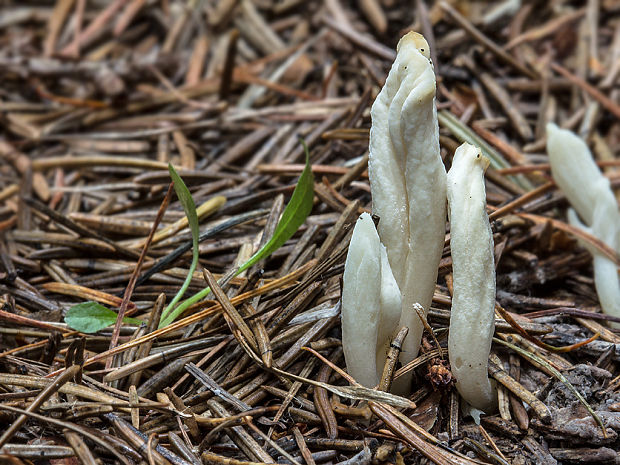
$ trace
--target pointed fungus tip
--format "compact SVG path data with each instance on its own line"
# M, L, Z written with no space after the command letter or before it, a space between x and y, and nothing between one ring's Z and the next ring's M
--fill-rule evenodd
M424 57L430 60L430 48L428 43L422 34L418 33L414 31L410 31L402 37L399 41L397 45L397 52L399 52L403 46L412 46L416 48Z

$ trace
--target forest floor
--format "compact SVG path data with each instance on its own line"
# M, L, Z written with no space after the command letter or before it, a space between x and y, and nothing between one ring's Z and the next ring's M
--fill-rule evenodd
M58 0L54 2L0 1L0 426L0 464L138 463L243 465L252 463L343 464L495 464L618 463L620 420L620 337L598 303L588 242L618 264L618 251L567 224L567 199L552 181L546 150L545 126L551 120L584 138L613 188L620 184L620 4L614 0L524 2L356 0L204 0ZM448 170L456 147L466 141L478 146L493 161L486 173L487 202L495 244L498 303L511 321L498 314L489 375L498 382L498 413L482 416L479 426L462 412L445 352L450 315L452 266L448 229L433 302L419 356L394 374L415 373L410 400L350 387L340 371L345 368L339 319L342 275L352 227L359 214L372 208L367 170L370 108L395 58L398 39L411 29L427 37L437 78L437 108L442 158ZM230 273L279 231L276 225L302 173L305 157L300 137L307 143L314 180L312 210L295 234L270 255L233 278ZM169 162L186 183L197 208L200 231L199 262L183 300L212 285L218 292L194 303L159 327L161 315L183 284L192 263L192 238L184 210L170 182ZM75 331L64 319L77 304L88 313L80 323L107 327L91 333ZM139 326L116 317L117 313L143 321ZM541 344L575 347L561 353Z

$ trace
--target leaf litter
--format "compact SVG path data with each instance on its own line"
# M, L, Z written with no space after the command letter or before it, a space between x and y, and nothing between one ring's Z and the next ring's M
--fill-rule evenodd
M52 2L4 2L0 8L1 127L0 144L0 424L15 424L0 435L0 459L9 463L268 463L615 463L620 425L619 337L611 318L601 314L593 284L591 259L576 239L587 241L617 261L613 250L566 224L566 198L551 184L543 130L549 120L578 133L587 141L613 188L618 186L620 10L614 1L538 5L531 2L415 2L415 6L376 0L313 2L284 1L154 2L116 0L108 3L59 0ZM414 390L409 399L350 385L344 378L338 315L341 277L352 221L371 206L367 174L369 109L392 63L397 38L410 29L422 32L430 43L437 77L442 157L448 169L455 149L462 140L479 145L493 163L486 176L487 206L492 215L498 278L497 301L509 318L497 320L490 375L499 383L498 414L482 416L480 426L462 414L449 369L438 355L446 348L451 286L449 240L445 246L433 302L420 356L406 367L392 366L387 374L414 370ZM117 340L112 329L126 294L127 300ZM205 276L221 289L210 295ZM172 180L178 196L165 200ZM567 352L548 351L549 346L573 348Z

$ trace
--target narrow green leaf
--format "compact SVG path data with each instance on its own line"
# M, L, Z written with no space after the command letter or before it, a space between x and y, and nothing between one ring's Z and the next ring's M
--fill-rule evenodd
M236 276L262 259L266 258L290 239L304 222L312 209L314 194L314 180L309 159L308 149L303 139L301 142L304 148L306 157L305 167L296 185L290 201L286 207L271 239L245 263L236 271ZM162 319L159 326L164 327L171 323L189 307L208 296L211 290L207 287L193 296L187 299ZM198 248L196 243L194 249Z
M162 313L160 323L164 321L168 315L174 308L178 302L183 296L187 289L190 283L198 263L199 255L199 222L194 201L187 187L172 165L170 163L168 167L170 175L173 181L174 188L178 198L182 205L188 221L192 237L192 261L186 278L182 286L178 292Z
M94 333L115 323L118 315L112 310L94 301L90 301L78 304L71 307L67 312L65 316L65 321L69 327L78 331L85 333ZM124 317L123 322L129 324L141 324L142 320L128 317Z
M291 238L304 222L312 209L314 194L314 181L310 163L308 149L303 139L301 142L304 148L306 159L305 166L295 188L290 201L286 207L271 239L246 262L239 269L237 274L241 273L262 259L267 257L284 244L287 240Z

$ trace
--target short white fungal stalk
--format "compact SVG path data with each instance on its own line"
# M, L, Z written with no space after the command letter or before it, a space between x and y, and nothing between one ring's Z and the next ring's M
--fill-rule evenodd
M452 372L455 376L457 389L464 400L472 406L488 413L493 410L496 402L496 394L488 378L488 360L494 329L494 312L496 288L492 234L486 210L486 197L484 181L484 172L490 163L477 147L464 143L456 150L451 168L447 175L447 191L450 225L453 278L453 293L448 342L449 358Z
M547 126L547 147L553 178L583 221L582 223L573 209L569 209L568 218L571 225L582 228L620 253L620 216L617 203L609 182L594 162L590 151L585 142L571 131L562 129L550 122ZM593 257L593 262L595 286L603 312L620 318L620 288L616 264L589 244L583 243Z
M387 345L390 337L400 318L401 302L400 293L389 265L385 248L381 243L372 219L369 214L365 213L359 217L353 232L346 261L343 279L342 308L342 342L348 371L358 382L367 387L375 387L379 382L386 356Z
M401 362L406 363L414 359L418 352L423 326L413 307L417 302L427 313L435 288L438 265L443 248L446 216L446 174L440 155L435 99L436 82L427 42L419 33L409 32L398 43L396 57L383 87L371 108L372 126L370 132L369 176L373 201L373 212L379 216L378 234L387 251L388 264L382 264L381 285L377 279L378 254L372 247L358 248L356 237L359 221L350 244L349 255L360 253L370 255L366 261L374 263L374 280L365 272L348 270L353 263L362 263L362 258L346 259L343 294L343 344L348 371L359 381L368 386L379 379L389 340L402 325L410 329L402 347ZM378 294L386 293L386 286L395 286L386 282L384 271L390 267L401 297L400 320L393 323L385 319L376 323L378 330L360 327L371 318L366 316L363 322L348 322L347 315L361 315L348 305L359 302L373 318L381 313L375 309ZM402 394L409 391L411 375L402 377L395 381L394 390ZM368 355L368 344L373 343L377 355L373 361ZM360 353L355 356L353 349L346 347L357 339ZM364 291L368 298L354 301L351 296L355 293L360 296ZM363 284L352 279L356 275L365 279ZM368 333L379 334L375 342ZM371 365L376 372L376 377L371 377Z

